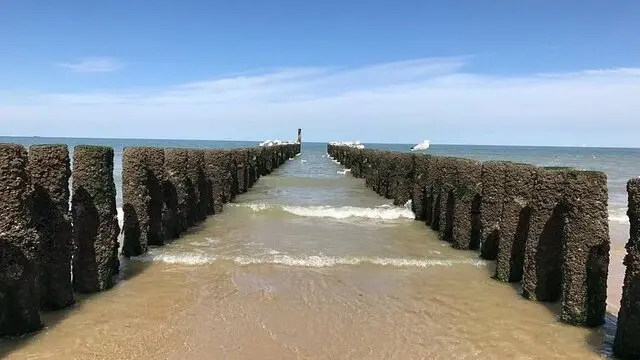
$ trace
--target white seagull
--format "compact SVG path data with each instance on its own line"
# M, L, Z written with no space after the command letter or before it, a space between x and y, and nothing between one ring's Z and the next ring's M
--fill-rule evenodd
M411 151L415 151L426 150L430 147L430 141L428 140L424 140L423 142L415 145L411 148Z

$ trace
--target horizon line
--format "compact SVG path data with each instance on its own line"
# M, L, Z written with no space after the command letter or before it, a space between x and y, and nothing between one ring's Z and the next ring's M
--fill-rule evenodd
M115 138L111 137L88 137L58 136L48 136L32 135L28 136L22 135L0 135L0 138L28 138L63 139L83 139L106 140L149 140L172 141L190 141L233 142L261 142L265 140L248 140L226 139L210 139L188 138L181 139L169 138L148 138L126 137ZM456 146L475 146L498 147L529 147L558 148L581 148L604 149L640 149L640 147L618 146L610 145L588 146L566 145L543 145L521 144L475 144L453 143L441 143L431 142L431 145ZM412 143L394 142L375 142L359 141L364 145L412 145ZM336 140L324 141L304 141L303 139L302 144L307 143L328 143Z

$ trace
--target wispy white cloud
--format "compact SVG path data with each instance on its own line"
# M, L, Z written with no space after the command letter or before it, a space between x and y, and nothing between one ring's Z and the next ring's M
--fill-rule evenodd
M124 63L116 59L105 57L92 57L90 58L86 58L76 62L71 62L61 63L57 64L57 66L79 73L95 73L112 72L120 70L124 67Z
M330 68L306 68L284 69L262 74L240 75L156 88L131 88L108 92L44 93L3 101L0 96L0 115L4 128L16 134L31 134L35 128L40 135L180 138L282 138L292 134L292 128L303 127L308 139L356 138L368 141L417 141L427 137L436 142L554 144L631 145L635 140L631 134L640 131L640 103L636 100L640 89L640 69L626 68L580 71L562 74L534 74L527 76L493 76L469 71L467 65L470 58L449 58L421 59L344 69Z
M629 77L640 77L640 68L628 68L624 67L622 68L616 68L594 69L585 70L576 72L560 73L544 73L538 74L542 77L578 77L586 75L610 77L610 76Z

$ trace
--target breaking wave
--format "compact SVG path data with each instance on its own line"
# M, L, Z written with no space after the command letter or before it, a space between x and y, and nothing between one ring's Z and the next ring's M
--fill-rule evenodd
M117 209L117 213L118 223L121 229L123 226L123 221L124 217L123 208L118 207Z
M309 267L328 267L342 265L350 265L369 264L385 266L402 267L417 267L422 268L440 266L450 266L458 264L468 264L478 266L488 263L484 260L472 259L451 260L443 259L412 259L402 258L364 257L344 257L322 256L311 256L297 257L286 255L277 255L268 257L256 257L240 256L232 258L234 262L241 265L258 264L273 264L290 266Z
M489 261L478 259L419 259L397 258L375 257L339 257L319 255L321 256L293 256L277 254L273 254L268 256L238 256L234 257L220 256L206 256L198 254L147 254L131 259L141 261L162 262L172 264L195 265L203 265L212 263L219 260L233 262L238 265L269 264L297 267L311 267L315 268L339 266L344 265L358 265L365 264L396 267L403 268L423 268L443 266L463 265L482 266L486 265Z
M151 253L147 253L140 256L130 258L133 260L147 262L161 262L171 264L196 265L203 265L212 263L218 258L215 256L209 256L201 254L181 254Z
M339 219L343 219L355 217L360 218L389 220L402 219L414 219L414 215L412 211L405 207L400 207L389 205L382 205L374 208L370 208L347 206L334 207L328 206L294 206L286 205L250 204L238 204L235 206L247 207L254 211L279 210L299 216L306 217L318 217Z
M608 214L608 218L610 222L613 222L623 224L629 224L629 219L627 213L627 209L626 207L624 208L619 208L609 209Z
M228 204L232 206L239 206L248 207L255 211L260 211L277 208L281 208L285 211L299 216L318 217L327 217L339 219L343 219L351 217L359 217L375 219L395 219L404 218L413 219L415 214L410 210L412 202L408 201L403 208L385 205L374 208L362 208L347 206L340 207L318 206L310 206L306 207L298 206L285 206L261 204ZM629 224L627 212L627 208L615 208L608 211L608 218L609 222L624 224ZM123 224L123 208L117 208L117 212L118 222L122 230ZM337 172L343 174L351 170L345 168L344 172Z

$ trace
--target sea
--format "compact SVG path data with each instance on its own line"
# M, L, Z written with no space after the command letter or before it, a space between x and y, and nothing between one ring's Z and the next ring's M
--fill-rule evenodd
M207 219L165 246L152 248L145 256L123 260L119 283L107 292L90 295L77 295L77 304L68 310L43 313L44 329L36 334L0 341L0 359L462 359L593 359L609 357L624 274L622 260L628 235L626 181L640 174L640 149L449 145L432 144L426 153L486 160L509 160L547 166L563 166L602 171L608 175L610 233L612 245L608 292L608 313L606 325L592 330L570 326L558 322L559 304L530 302L519 296L520 284L504 284L491 279L496 264L480 259L476 252L454 250L421 222L415 221L409 205L397 206L372 191L326 154L326 143L303 143L301 153L267 176L261 177L252 189L225 206L224 212ZM212 141L44 138L9 138L0 138L0 143L39 144L66 143L71 149L78 144L113 146L118 209L122 207L121 189L122 149L127 146L226 148L257 146L260 141ZM368 148L408 152L412 144L364 144Z

